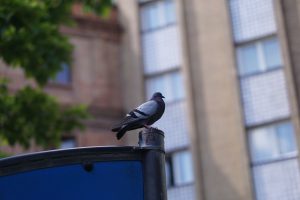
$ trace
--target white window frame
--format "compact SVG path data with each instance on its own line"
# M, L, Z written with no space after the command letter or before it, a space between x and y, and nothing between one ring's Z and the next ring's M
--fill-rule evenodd
M295 142L296 144L295 143L296 150L288 153L282 153L281 151L279 133L277 130L277 128L281 125L288 124L290 125L292 129L292 133L294 138L296 140L296 134L292 123L291 121L282 121L282 122L270 124L270 125L261 126L256 128L251 128L248 132L248 138L251 157L251 162L253 166L258 165L262 165L262 164L275 162L282 161L287 159L296 158L298 155L297 146L298 146L296 141ZM260 129L264 129L268 131L267 133L271 134L275 134L273 136L275 140L276 150L277 155L273 158L269 158L262 160L253 160L253 155L254 151L252 148L251 138L251 134L258 134L260 133L255 133L255 130L259 130Z
M171 153L168 153L166 157L166 161L169 163L170 167L169 173L170 173L168 177L170 178L168 187L170 188L175 187L179 187L187 185L193 184L195 180L193 168L193 161L191 152L189 150L185 149L186 150L181 150L175 151ZM191 180L189 180L185 181L180 179L182 177L178 177L182 175L181 172L177 173L178 172L178 168L176 171L176 167L181 167L182 166L175 166L175 161L174 163L175 156L179 156L181 154L185 154L183 153L188 153L191 157L190 168L192 176ZM183 164L187 164L185 163L180 163Z
M271 36L271 37L262 38L257 40L245 43L242 43L236 46L236 52L237 56L236 57L237 59L238 73L240 77L244 77L258 74L263 73L281 68L284 66L283 62L282 55L280 47L279 38L275 36ZM257 70L258 71L254 72L243 74L241 69L242 69L243 66L241 66L243 62L240 55L239 50L248 45L250 45L250 44L254 45L257 53L258 63ZM281 57L281 62L278 66L270 68L268 68L267 63L265 56L263 43L268 40L272 40L270 39L276 39L277 42L279 47L279 53Z
M162 8L166 5L164 3L167 1L173 1L175 8L176 6L176 0L141 0L139 1L140 9L140 30L143 34L144 33L150 32L165 28L166 27L175 25L174 26L178 25L177 24L177 19L175 18L175 20L174 22L167 22L166 17L164 12L164 8ZM144 28L142 22L143 24L143 15L141 11L144 8L142 7L150 6L159 6L157 11L158 13L158 19L156 20L161 20L164 22L163 24L156 27L150 27ZM176 17L176 12L174 16ZM162 4L164 5L159 5ZM151 5L152 4L154 5Z

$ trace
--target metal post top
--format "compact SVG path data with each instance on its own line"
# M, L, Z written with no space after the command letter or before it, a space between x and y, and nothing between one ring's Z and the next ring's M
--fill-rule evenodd
M150 149L156 148L161 150L164 151L164 132L156 128L150 128L148 129L144 129L140 132L139 133L139 147L144 148L152 148Z

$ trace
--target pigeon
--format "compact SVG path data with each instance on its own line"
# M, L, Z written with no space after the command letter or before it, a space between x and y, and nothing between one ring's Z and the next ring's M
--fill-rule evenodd
M150 100L142 104L128 113L124 119L119 123L114 126L113 125L112 131L114 132L118 132L116 136L118 140L122 138L127 131L136 129L144 127L148 129L152 124L161 118L164 112L165 108L165 104L162 98L166 98L159 92L155 92L157 93L154 93Z

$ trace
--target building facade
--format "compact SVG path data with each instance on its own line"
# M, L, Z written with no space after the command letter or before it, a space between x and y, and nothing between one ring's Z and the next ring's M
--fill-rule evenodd
M154 125L165 131L166 139L168 195L170 199L239 200L243 199L272 200L295 200L300 198L299 152L299 75L300 67L298 38L300 31L299 10L300 2L295 0L160 0L125 0L117 2L121 24L124 29L121 45L122 76L124 96L124 107L127 111L147 98L155 91L161 91L166 97L166 111L164 117ZM128 144L136 143L135 136L128 136Z
M299 110L300 105L300 2L295 0L115 0L118 15L113 14L108 20L101 20L81 13L78 7L74 7L74 17L78 23L78 27L68 28L64 27L61 31L69 36L74 46L74 61L71 69L65 65L62 72L45 89L48 93L57 96L62 105L86 104L95 119L86 122L87 128L84 133L74 133L63 138L62 148L75 146L125 144L137 145L137 131L127 135L122 141L116 143L115 136L110 131L111 125L120 119L122 115L150 97L153 92L160 91L166 98L166 110L164 116L154 125L165 131L166 155L166 172L169 200L300 200L299 146L300 142ZM21 70L11 70L1 63L0 76L12 77L10 88L13 92L26 84L34 84L24 78ZM10 149L0 147L15 153L23 151L17 147ZM34 146L31 151L37 150Z

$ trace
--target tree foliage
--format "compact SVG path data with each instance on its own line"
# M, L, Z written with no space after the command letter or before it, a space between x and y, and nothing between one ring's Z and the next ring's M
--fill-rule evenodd
M87 114L84 106L79 106L62 109L53 97L46 95L40 90L31 88L27 86L20 90L14 95L10 95L6 84L2 84L0 87L0 113L2 113L0 116L0 135L11 145L18 143L27 148L30 146L30 142L34 139L37 144L45 147L52 146L57 146L60 140L61 133L71 131L75 128L84 128L80 121L82 118L86 118Z
M57 72L61 69L61 64L66 63L70 64L71 58L72 45L69 43L68 38L59 32L59 28L63 25L71 25L75 23L72 20L71 10L72 6L75 2L80 2L86 7L98 14L106 13L111 5L111 0L0 0L0 57L9 65L15 67L20 67L24 69L26 76L33 77L41 86L45 85L50 77L54 77Z
M72 5L77 2L82 4L85 8L99 15L103 15L107 13L111 5L111 0L0 0L0 58L10 67L18 67L22 68L26 76L35 80L39 87L35 88L27 86L21 89L14 94L9 93L6 81L0 81L0 139L5 141L11 145L18 143L27 149L33 139L39 145L46 147L58 145L62 132L69 132L76 128L83 128L81 121L88 116L84 106L79 106L62 109L57 101L52 97L43 92L42 87L46 85L49 79L53 78L61 69L62 64L66 63L71 64L71 60L72 46L66 36L60 33L59 29L62 25L66 26L70 26L75 24L72 18Z

